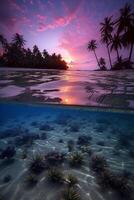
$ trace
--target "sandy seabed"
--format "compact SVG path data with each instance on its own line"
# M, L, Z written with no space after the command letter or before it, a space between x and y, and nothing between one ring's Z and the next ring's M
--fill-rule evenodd
M25 180L29 173L29 164L31 161L32 157L38 154L44 156L51 152L58 152L63 153L65 157L64 161L55 167L64 173L65 180L68 174L73 174L78 180L76 188L83 200L116 200L121 199L115 192L110 190L110 189L103 191L97 180L94 172L90 167L91 157L94 155L104 156L107 161L111 171L117 174L121 174L125 172L130 177L130 181L134 183L134 114L96 111L76 108L65 107L28 105L29 104L21 104L1 103L0 106L1 113L0 122L0 155L8 147L14 147L16 153L9 159L0 157L0 195L2 200L48 200L63 199L61 196L62 191L68 187L66 182L59 184L48 181L48 169L44 169L41 173L36 176L38 182L30 188ZM84 159L82 165L75 167L70 166L69 161L70 156L79 151ZM67 143L71 140L74 143L71 152ZM88 137L87 142L79 140L81 136ZM29 134L32 141L28 138L24 140L23 136L28 136ZM91 151L89 155L87 149Z

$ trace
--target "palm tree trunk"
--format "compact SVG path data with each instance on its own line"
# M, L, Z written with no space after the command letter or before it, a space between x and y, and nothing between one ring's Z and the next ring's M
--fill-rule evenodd
M100 66L99 61L96 54L95 50L94 49L94 54L96 58L99 68Z
M109 48L107 43L107 48L109 59L111 69L112 69L112 65L110 53Z
M118 49L116 49L117 54L117 58L119 61L119 53Z
M131 58L133 50L133 44L134 46L133 42L131 45L129 57L129 61L131 61Z

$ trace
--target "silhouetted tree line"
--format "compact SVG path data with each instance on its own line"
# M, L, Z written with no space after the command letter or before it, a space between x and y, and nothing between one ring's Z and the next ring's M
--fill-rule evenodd
M100 27L101 38L101 42L105 44L107 49L109 62L110 64L110 69L115 69L113 70L120 69L125 69L132 68L134 63L132 61L132 57L134 42L134 12L132 9L131 5L127 4L124 7L119 10L119 16L115 19L113 19L113 16L107 17L106 17L102 23L100 23L101 29ZM88 49L89 51L93 51L98 64L100 70L106 70L106 64L105 59L101 57L99 60L96 54L97 45L97 41L95 40L90 40L88 44ZM117 60L113 63L112 64L111 55L111 51L115 51L117 55ZM124 49L128 50L128 57L126 58L122 58L121 51L119 50L123 50Z
M41 53L37 45L34 45L32 50L29 48L24 48L24 46L26 42L23 37L23 36L17 33L15 34L14 34L11 42L9 43L6 38L5 39L3 35L0 35L0 42L2 49L3 52L1 56L0 57L0 66L15 67L19 67L36 68L55 69L62 69L66 70L68 68L67 64L62 58L60 54L56 55L54 52L51 56L45 49Z

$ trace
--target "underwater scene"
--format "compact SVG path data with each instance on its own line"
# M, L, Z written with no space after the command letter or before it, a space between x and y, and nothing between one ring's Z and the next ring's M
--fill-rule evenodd
M20 104L10 103L0 103L0 200L88 200L127 200L134 199L134 113L122 111L107 111L100 109L95 109L69 106L53 105Z

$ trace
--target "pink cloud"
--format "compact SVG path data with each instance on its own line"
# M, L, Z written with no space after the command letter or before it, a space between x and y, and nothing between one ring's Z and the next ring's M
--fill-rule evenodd
M74 13L72 13L69 15L64 17L60 17L57 19L55 19L52 23L48 24L40 23L38 28L37 31L40 32L44 31L48 29L55 29L56 28L65 26L69 24L69 22L70 24L72 20L76 18L74 17L76 17Z
M74 62L72 63L80 63L83 65L87 65L94 66L96 65L96 61L93 54L88 52L87 47L88 41L92 39L96 39L99 40L99 34L97 29L96 31L96 24L92 23L89 17L82 15L81 16L77 18L71 27L64 32L60 40L59 46L58 48L62 53L62 49L66 50L70 55L72 58ZM86 61L84 64L83 61Z
M23 24L27 24L31 23L31 19L30 19L27 17L24 16L20 18L20 22L25 23Z
M14 1L16 0L11 0L10 3L11 7L16 10L18 11L22 11L21 7Z
M51 14L51 18L54 19L49 24L42 21L42 24L39 24L39 26L37 30L37 32L41 32L45 31L49 29L54 29L60 27L64 27L68 25L76 19L77 15L77 14L81 8L81 6L83 2L83 0L80 0L78 4L76 4L76 6L72 9L69 8L68 4L64 1L62 0L61 3L62 9L64 13L64 16L61 17L55 8L55 6L54 1L50 0L48 1L49 9ZM38 19L43 20L45 19L45 16L39 15L38 14Z
M33 20L29 18L30 14L28 11L28 9L25 3L20 4L15 0L7 0L7 3L5 0L4 3L1 5L0 10L0 21L1 33L4 33L4 35L8 35L9 37L8 37L9 39L11 35L15 33L15 32L19 32L19 33L23 32L23 29L27 28L31 29L32 28Z
M7 24L7 28L13 28L11 29L15 32L17 30L19 30L20 33L20 30L22 26L22 25L27 26L27 25L30 26L32 25L32 23L30 19L24 16L18 18L17 17L13 17L9 20Z
M46 16L38 14L37 15L37 19L41 21L46 19Z
M37 30L38 32L42 32L42 31L46 30L46 27L44 23L39 23L39 26Z
M13 17L8 21L7 26L11 28L11 27L15 27L15 26L17 22L17 18L15 17Z

